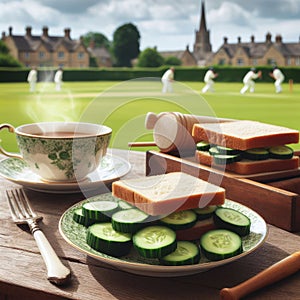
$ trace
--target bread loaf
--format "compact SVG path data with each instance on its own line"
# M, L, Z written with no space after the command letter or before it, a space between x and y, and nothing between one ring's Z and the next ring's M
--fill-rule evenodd
M239 150L247 150L253 148L267 147L295 143L299 143L299 131L279 126L262 123L254 121L246 121L238 121L219 123L194 124L192 134L196 140L200 141L202 140L207 141L211 144L213 144Z
M173 172L166 174L146 177L142 178L116 181L112 185L112 193L113 195L130 203L148 214L153 216L170 214L175 211L204 207L208 205L222 205L225 200L225 190L222 188L182 172Z

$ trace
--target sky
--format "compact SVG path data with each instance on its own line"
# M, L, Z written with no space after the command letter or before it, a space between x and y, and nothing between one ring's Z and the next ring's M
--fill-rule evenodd
M24 35L26 26L31 26L33 35L40 35L44 26L49 27L49 35L63 35L65 28L71 28L71 38L76 39L89 32L98 32L103 34L112 41L114 31L120 26L129 22L137 26L141 36L140 49L143 50L148 47L157 47L158 51L184 50L188 44L192 51L195 38L195 30L199 30L201 0L0 0L0 31L8 33L8 26L13 26L13 34ZM214 52L222 45L224 36L228 37L228 42L236 43L238 36L244 41L249 41L252 34L257 42L264 41L267 32L271 32L273 40L277 34L281 34L284 42L298 42L300 37L300 0L206 0L205 5L207 26L210 31L210 38Z

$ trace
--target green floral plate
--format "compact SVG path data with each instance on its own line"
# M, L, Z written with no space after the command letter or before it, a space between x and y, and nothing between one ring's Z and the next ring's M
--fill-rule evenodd
M21 185L26 188L38 191L52 193L75 193L98 190L101 184L107 184L118 179L126 174L130 171L131 167L130 163L120 157L108 154L103 158L99 167L93 172L88 175L86 179L79 182L72 182L68 183L58 182L51 182L43 181L39 176L32 172L28 165L22 160L15 158L7 158L0 161L0 175L8 180Z
M251 219L251 225L250 234L243 238L243 253L234 257L214 262L209 261L202 257L198 264L182 266L160 266L158 261L154 259L144 259L135 252L133 248L129 255L120 258L116 258L96 251L87 245L86 240L86 227L78 224L73 220L74 211L87 201L92 201L107 200L113 198L112 193L107 193L80 202L69 208L62 216L59 223L59 229L62 236L70 245L89 256L122 270L132 273L149 276L166 277L184 276L206 271L213 268L235 261L251 253L263 244L267 236L267 226L263 218L251 209L240 204L227 199L224 206L235 209L243 213Z

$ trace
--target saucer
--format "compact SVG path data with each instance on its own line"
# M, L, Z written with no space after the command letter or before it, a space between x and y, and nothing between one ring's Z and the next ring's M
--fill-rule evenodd
M104 184L108 184L116 180L125 175L131 170L131 164L124 159L113 155L106 155L102 160L99 167L91 173L83 180L79 182L72 182L68 183L64 182L47 182L42 180L41 177L32 172L28 165L22 160L15 158L7 158L0 161L0 175L10 181L21 185L25 188L31 189L37 191L51 193L79 193L83 191L90 191L99 189Z

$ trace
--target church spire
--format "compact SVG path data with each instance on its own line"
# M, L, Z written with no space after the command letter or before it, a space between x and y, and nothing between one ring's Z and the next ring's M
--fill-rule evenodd
M207 57L212 51L212 47L210 41L210 33L207 29L206 23L205 8L204 0L201 0L200 19L200 24L199 28L200 29L195 32L195 41L194 46L193 53L195 57L198 61L198 64L203 64Z
M206 32L207 30L206 22L205 11L205 6L204 1L201 1L201 11L200 15L201 15L200 19L200 23L199 30L201 32Z

